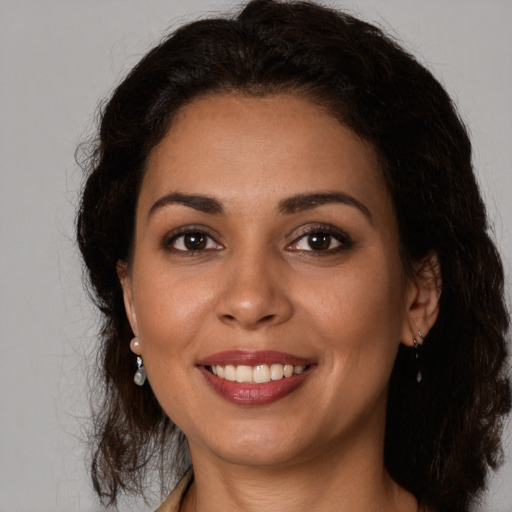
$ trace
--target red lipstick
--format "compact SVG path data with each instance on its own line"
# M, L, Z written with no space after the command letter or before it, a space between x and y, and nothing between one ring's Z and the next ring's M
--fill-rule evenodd
M309 377L316 365L310 360L281 352L275 351L253 351L231 350L213 354L200 361L198 368L207 382L217 394L234 404L241 405L263 405L275 402L289 395L299 388L304 381ZM221 366L234 365L255 366L264 364L269 365L276 364L306 367L301 373L262 383L239 382L225 379L213 374L211 370L211 366Z
M314 364L310 360L282 352L270 350L260 351L229 350L216 353L206 357L197 364L203 366L224 365L247 365L254 366L264 364L289 364L295 366L308 366Z

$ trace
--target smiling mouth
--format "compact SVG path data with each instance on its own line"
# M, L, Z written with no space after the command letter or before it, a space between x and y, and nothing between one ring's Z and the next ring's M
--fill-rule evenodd
M302 365L280 364L276 363L274 364L262 364L253 366L245 365L209 365L205 367L210 373L222 379L232 382L260 384L267 383L273 381L279 381L296 375L300 375L310 367L307 365Z
M313 372L317 366L315 361L279 351L267 350L256 351L246 350L228 350L209 355L198 362L197 368L204 377L209 386L220 396L234 404L253 406L270 404L284 398L298 390Z

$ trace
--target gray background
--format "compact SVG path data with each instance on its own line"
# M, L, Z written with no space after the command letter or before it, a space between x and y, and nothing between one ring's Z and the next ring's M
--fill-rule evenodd
M84 418L87 412L85 367L94 360L97 317L82 289L80 264L73 240L73 218L82 174L74 162L75 145L93 132L95 108L127 70L164 34L164 30L204 13L236 6L234 1L124 0L1 0L0 9L0 320L2 344L0 355L0 511L100 511L92 494L84 461ZM512 0L350 0L331 4L344 7L391 30L436 73L457 102L471 132L475 147L475 162L498 244L502 248L510 286L512 271L512 174L510 170L512 159ZM507 463L492 481L486 502L479 510L512 512L512 429L509 424L506 439ZM125 510L146 510L142 504L125 505Z

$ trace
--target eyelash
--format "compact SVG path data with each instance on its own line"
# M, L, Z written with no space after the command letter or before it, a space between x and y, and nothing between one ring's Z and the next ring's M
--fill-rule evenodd
M331 245L333 239L337 241L339 245L333 248L323 250L305 249L296 249L297 251L305 253L310 253L315 256L326 256L336 254L352 248L354 244L350 236L345 232L331 225L325 224L309 225L302 230L301 230L295 239L287 248L297 244L305 238L315 235L326 235L330 238L329 245Z
M302 229L291 244L287 245L286 249L303 253L310 253L316 256L326 256L338 253L350 249L354 245L350 236L345 232L331 225L322 224L308 226ZM187 226L180 229L165 237L162 243L162 248L167 251L183 255L189 256L209 251L217 251L223 248L208 231L201 226ZM326 235L329 239L329 245L332 245L332 238L340 244L335 247L321 250L292 248L297 245L305 238L314 235ZM199 235L205 237L206 246L200 249L195 249L178 248L174 246L178 240L183 239L188 235ZM212 242L216 247L208 247Z
M175 231L168 236L166 236L162 242L162 248L167 251L187 256L209 251L214 251L222 249L222 245L216 242L213 236L202 226L186 226ZM184 244L184 238L188 235L200 235L206 238L206 244L210 244L213 243L218 246L214 248L208 247L196 250L179 249L172 245L182 238Z

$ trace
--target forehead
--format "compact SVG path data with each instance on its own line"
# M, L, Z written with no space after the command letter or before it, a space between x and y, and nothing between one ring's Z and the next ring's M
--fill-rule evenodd
M156 201L159 195L173 191L218 195L224 200L243 202L257 195L261 198L269 197L278 200L289 195L322 189L341 189L368 199L373 195L387 195L381 172L373 148L318 105L296 94L279 94L261 97L250 97L236 92L201 97L184 106L177 114L166 136L153 150L149 157L140 200Z

